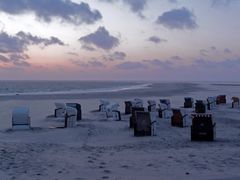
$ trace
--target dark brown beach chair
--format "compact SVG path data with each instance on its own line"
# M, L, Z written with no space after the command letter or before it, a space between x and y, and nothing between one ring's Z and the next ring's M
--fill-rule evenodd
M216 104L226 104L226 95L220 95L218 96L217 97Z
M216 133L216 125L213 121L212 115L210 114L193 114L192 117L191 135L191 140L194 141L212 141L215 139Z
M130 101L125 101L125 114L131 114L132 102Z
M177 127L186 127L186 123L184 123L184 117L188 115L186 114L187 115L182 115L181 110L179 109L172 109L173 114L171 118L171 125Z
M152 124L150 114L149 112L137 111L135 112L136 116L136 120L134 124L134 136L151 136L152 134L151 129L152 131Z
M189 97L185 97L184 100L185 100L184 104L184 108L193 108L193 104L194 102L193 98Z
M130 123L129 121L130 125L129 123L130 128L134 128L134 124L136 120L136 113L134 112L139 111L144 111L144 108L142 107L132 107L131 111L132 115L130 117Z
M195 107L195 113L205 113L206 111L206 107L203 101L201 100L196 100Z

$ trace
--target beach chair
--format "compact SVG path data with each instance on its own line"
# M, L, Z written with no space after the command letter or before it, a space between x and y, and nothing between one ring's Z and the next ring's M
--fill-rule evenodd
M121 114L119 110L118 111L119 105L118 103L113 103L115 104L111 104L106 107L106 112L107 118L112 117L113 120L118 120L116 121L121 120Z
M144 111L144 108L142 107L132 107L131 113L132 113L130 117L129 126L130 128L134 128L134 124L136 120L136 113L134 112L139 111Z
M66 106L69 107L75 108L77 111L77 121L81 120L82 118L82 116L81 105L77 103L66 103Z
M165 104L167 108L167 110L171 110L171 106L170 99L160 99L160 104Z
M173 114L171 118L171 124L172 126L181 127L186 127L190 125L190 122L191 118L188 112L184 109L179 109L176 108L172 109Z
M149 100L147 101L148 105L148 111L151 112L156 112L157 110L156 103L157 102L153 100Z
M218 96L217 97L216 104L226 104L226 95L220 95Z
M69 106L66 107L65 122L65 127L68 128L74 127L76 126L77 118L77 109Z
M159 118L170 118L171 116L171 108L169 111L167 104L163 103L160 103L159 106L158 112Z
M207 100L207 109L210 110L214 109L216 106L216 99L218 98L214 97L208 97Z
M194 100L193 98L189 97L185 97L184 100L185 100L184 104L184 108L193 108Z
M133 105L132 106L132 101L125 101L125 114L128 115L126 114L131 114L131 109Z
M135 114L136 114L135 117L136 115L136 120L134 124L134 136L148 136L155 135L155 131L154 124L157 122L154 120L152 120L150 112L136 111Z
M136 98L132 101L133 107L143 107L143 100L138 98Z
M232 108L239 108L239 98L237 97L233 97L231 98L232 100Z
M13 109L12 114L12 129L29 129L31 125L31 121L29 120L31 120L29 114L29 109L26 107L17 107Z
M204 102L205 101L200 100L196 100L195 107L195 113L205 113L206 111L206 106Z
M213 119L212 114L192 114L192 118L191 135L191 140L194 141L212 141L215 139L216 135L216 123L213 122Z
M66 109L66 105L63 103L55 103L56 108L54 112L54 116L57 117L65 117Z
M101 98L99 108L100 113L101 112L106 112L106 107L111 103L109 101L103 100Z

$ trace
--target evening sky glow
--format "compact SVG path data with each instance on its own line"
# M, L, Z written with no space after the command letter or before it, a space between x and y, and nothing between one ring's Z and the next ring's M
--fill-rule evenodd
M91 0L87 1L75 0L13 0L9 1L0 0L0 79L39 80L147 80L173 81L184 80L213 80L232 81L239 80L238 76L240 69L240 21L240 1L236 0L116 0Z

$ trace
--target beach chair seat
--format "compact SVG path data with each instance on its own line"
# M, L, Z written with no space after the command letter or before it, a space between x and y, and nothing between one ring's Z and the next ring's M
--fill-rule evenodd
M239 98L237 97L233 97L231 98L232 100L232 108L239 108Z
M136 113L134 112L139 111L144 111L144 108L142 107L132 107L131 113L132 113L130 117L129 123L129 127L132 128L134 128L134 124L136 120Z
M77 118L77 109L69 106L66 107L65 122L65 127L68 128L74 127L76 126Z
M191 140L194 141L212 141L215 139L216 135L216 125L213 121L213 119L212 114L192 114L192 118L191 135Z
M148 111L151 112L156 112L157 110L156 101L152 100L149 100L147 101L148 105Z
M126 114L131 114L131 110L132 106L133 106L132 101L125 101L125 114L128 115Z
M57 117L65 117L66 109L66 105L63 103L55 103L56 108L54 112L54 116Z
M13 109L12 114L12 129L29 129L31 125L31 121L29 113L29 109L26 107L17 107Z
M78 103L66 103L66 106L69 107L75 108L77 111L77 121L81 120L82 118L82 114L81 105Z
M102 100L101 98L99 108L100 113L101 112L106 112L106 108L110 103L110 102L106 100Z
M205 105L204 101L200 100L196 100L195 107L195 113L205 113L206 111L206 103Z
M217 97L216 104L226 104L226 95L218 95Z
M136 111L135 112L136 116L136 120L134 124L134 136L149 136L154 135L154 126L152 126L156 123L155 119L154 122L151 118L151 116L150 112Z
M171 124L172 126L181 127L186 127L190 125L190 122L191 118L188 112L183 109L175 108L173 110L172 108L173 115L171 117Z
M194 100L193 98L189 97L185 97L184 100L185 100L184 104L184 108L193 108Z

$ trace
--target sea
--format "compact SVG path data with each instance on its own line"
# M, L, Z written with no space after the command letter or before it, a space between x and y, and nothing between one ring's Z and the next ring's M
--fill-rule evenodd
M1 96L8 95L38 95L45 94L43 95L54 94L67 94L82 93L86 94L87 93L110 92L115 92L119 91L139 89L143 89L151 87L152 83L141 81L132 82L126 81L46 81L31 81L27 80L23 81L16 81L10 80L12 81L0 81L0 94Z

